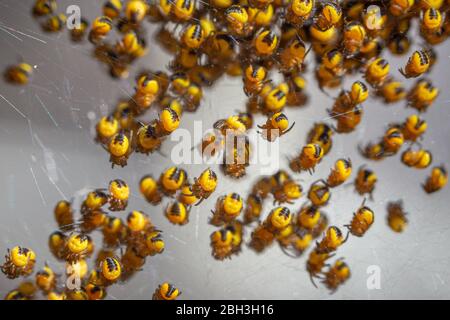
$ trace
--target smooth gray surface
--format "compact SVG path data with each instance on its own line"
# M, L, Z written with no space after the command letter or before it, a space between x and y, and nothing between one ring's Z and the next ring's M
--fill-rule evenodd
M210 254L209 235L214 229L207 222L217 196L233 190L245 196L258 173L258 166L250 167L247 176L237 182L220 176L219 185L215 195L191 211L190 223L181 227L171 225L162 214L162 208L149 206L139 195L138 181L144 174L151 173L158 176L171 162L158 154L148 156L133 153L127 167L111 170L107 154L93 142L95 119L113 109L118 99L132 93L134 73L141 67L157 69L167 64L169 58L149 39L150 52L134 66L129 80L112 80L100 64L91 57L91 43L72 45L66 31L55 35L44 34L30 14L32 1L0 0L0 69L18 61L21 55L29 63L37 66L31 84L25 87L10 86L1 81L0 94L24 114L24 118L0 96L0 253L5 253L7 248L19 244L33 248L38 256L38 269L47 259L55 269L62 271L62 265L55 262L48 251L47 237L56 227L52 212L54 204L61 199L84 194L92 188L103 187L113 178L122 178L130 184L133 193L129 209L142 209L150 215L153 222L164 231L167 248L164 254L148 259L144 269L127 283L111 287L108 291L108 299L150 299L155 287L163 281L171 282L181 289L185 299L331 299L404 299L450 299L449 249L450 233L449 187L431 196L424 193L420 185L430 170L413 170L401 164L398 156L376 163L368 163L380 175L373 202L368 203L376 212L375 224L364 238L352 238L339 250L337 256L343 256L351 267L352 278L332 297L324 287L314 288L305 269L305 258L290 259L275 245L259 256L245 246L239 256L223 262L214 260ZM388 106L372 99L365 103L364 119L357 132L344 136L335 136L333 150L318 167L314 176L304 173L298 176L306 190L312 181L327 175L332 164L339 157L352 157L355 169L364 162L356 151L356 143L375 139L383 133L388 123L402 120L414 110L405 108L404 103ZM447 163L450 157L449 66L449 43L438 47L439 59L430 76L441 91L439 98L424 116L430 125L422 144L433 152L435 164ZM286 167L286 156L293 156L299 151L313 122L327 117L326 111L333 101L319 91L310 71L307 76L310 101L306 108L287 108L287 115L297 123L293 130L281 140L281 166ZM184 114L181 127L192 128L192 120L201 118L209 128L215 120L229 116L237 109L243 110L245 98L240 79L225 78L212 91L206 92L202 105L196 114ZM351 188L340 187L333 191L331 204L325 209L333 224L340 226L348 222L362 200ZM402 198L411 223L403 234L395 234L385 225L386 202ZM366 270L371 264L381 267L381 290L368 290L366 286ZM79 1L83 15L91 21L100 11L101 1ZM0 294L4 295L18 283L0 275ZM400 78L396 67L405 63L406 57L395 59L389 57L395 77ZM185 166L191 177L198 175L207 165ZM166 141L161 152L169 155L171 143ZM58 1L60 10L74 1ZM302 199L290 208L299 208L306 198ZM263 123L265 119L257 118L256 123ZM409 88L415 80L406 81ZM266 212L271 208L267 201ZM246 241L250 233L247 229Z

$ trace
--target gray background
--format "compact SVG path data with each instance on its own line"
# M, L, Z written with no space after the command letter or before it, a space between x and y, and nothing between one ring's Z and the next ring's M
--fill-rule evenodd
M123 178L133 189L129 209L142 209L150 215L153 222L163 230L167 248L164 254L148 259L144 269L127 283L115 285L108 290L108 299L149 299L158 283L169 281L181 289L185 299L331 299L384 299L415 298L437 299L450 298L449 249L450 232L449 187L434 195L425 195L420 185L430 170L413 170L401 164L398 156L368 165L378 173L379 182L374 195L376 201L368 203L376 212L375 223L364 238L352 238L338 252L351 267L352 277L336 294L330 295L324 287L314 288L305 269L305 257L298 259L287 258L275 244L260 256L245 246L241 254L223 262L214 260L210 255L209 236L214 229L207 222L217 196L233 190L246 196L259 171L258 166L251 167L246 177L237 182L221 176L216 195L191 210L190 223L181 227L171 225L162 214L162 208L149 206L139 195L138 181L144 174L151 173L158 176L171 162L157 153L148 157L133 153L127 167L111 170L107 154L93 142L94 126L99 117L113 109L118 99L132 93L134 73L142 67L157 69L166 65L170 59L149 39L150 52L133 66L130 79L120 81L111 79L101 65L91 57L91 43L71 44L66 31L55 35L44 34L30 14L32 1L0 0L0 70L23 59L36 67L31 83L25 87L15 87L1 81L0 94L14 106L0 98L0 253L17 244L34 248L38 257L37 269L48 259L50 265L61 272L63 268L49 254L47 244L48 235L56 228L52 212L54 204L62 198L80 197L93 188L105 187L112 178ZM314 180L327 175L332 164L338 157L352 157L355 169L364 162L357 153L355 147L357 143L375 139L383 133L388 123L402 120L414 110L405 108L404 103L386 106L378 100L370 99L365 105L365 116L357 132L344 136L335 136L333 150L318 167L313 178L306 173L299 175L306 190ZM424 115L430 126L422 143L433 152L435 164L448 163L449 157L450 121L448 83L450 70L448 44L438 46L439 59L430 76L442 92L433 107ZM287 115L297 123L294 129L282 139L280 161L286 168L286 156L293 156L299 151L313 122L327 117L326 109L331 107L332 100L319 91L310 71L307 75L310 100L305 108L287 108ZM183 114L182 127L192 129L192 120L202 118L204 128L211 127L215 120L229 116L236 109L243 110L245 98L240 79L223 78L212 91L206 90L202 105L197 114ZM325 210L333 224L340 226L348 222L361 201L352 188L340 187L333 191L332 202ZM396 234L387 227L385 206L389 200L403 199L410 223L404 234ZM367 269L371 264L381 267L381 290L367 290ZM76 1L81 5L82 15L91 20L100 13L101 1ZM0 294L4 295L18 284L0 275ZM390 58L393 76L400 78L396 67L405 63L407 57ZM197 176L207 165L185 165L190 177ZM172 142L166 141L161 152L169 155ZM74 1L58 1L60 12ZM297 209L304 202L303 198L290 208ZM414 48L421 44L417 37ZM262 123L265 119L257 118L256 123ZM149 31L155 28L146 22ZM410 87L414 80L404 82ZM247 229L246 242L251 233ZM311 55L309 69L313 68ZM271 208L267 201L266 212ZM24 117L12 107L20 110Z

